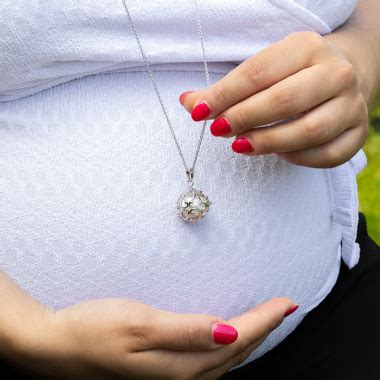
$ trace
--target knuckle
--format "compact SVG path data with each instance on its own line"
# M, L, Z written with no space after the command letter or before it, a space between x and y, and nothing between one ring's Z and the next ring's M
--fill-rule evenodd
M140 339L146 339L154 333L153 328L151 324L151 316L149 310L143 306L136 304L133 310L131 310L128 316L126 328L126 332L129 336Z
M264 63L262 58L258 59L256 57L252 57L246 61L242 64L241 69L241 75L246 79L248 83L252 84L255 88L260 86L262 82L265 75L267 65Z
M338 68L338 73L340 81L346 85L346 86L351 87L355 85L357 80L356 73L354 66L351 63L347 62L343 62L345 63L341 63L339 69Z
M275 112L278 113L280 118L284 118L292 115L296 112L297 98L295 93L293 89L289 87L284 87L279 90L275 91L272 96L272 103L275 108Z
M319 34L315 32L307 31L308 32L303 32L304 34L304 40L305 44L311 48L314 52L318 52L322 50L326 47L326 44L324 38Z
M228 105L229 103L226 94L225 90L221 84L219 83L218 83L213 86L214 94L216 102L220 104L222 107Z
M305 54L307 55L311 63L314 56L319 54L325 50L328 44L322 36L318 33L310 31L301 31L299 32L294 32L289 34L287 38L291 40L296 44L304 47Z
M287 35L284 39L285 40L287 40L295 42L296 44L303 43L305 40L305 36L310 32L306 31L298 31L296 32L292 32Z
M297 43L302 44L310 48L315 51L315 50L319 50L325 47L326 43L323 37L318 33L311 31L302 31L298 32L295 32L291 33L287 36L287 40L288 39L294 40Z
M247 112L241 107L237 107L236 111L235 112L235 117L240 130L243 131L249 130L250 128L249 116Z
M324 155L325 167L329 168L333 168L341 164L341 158L339 153L334 145L330 146L332 147L326 147L324 151Z
M134 319L133 321L129 321L127 328L127 334L130 336L135 338L144 340L148 338L152 333L151 328L150 328L141 320L136 320Z
M312 146L317 144L324 140L326 136L326 128L324 127L314 119L304 120L304 124L303 126L305 139L307 144Z
M192 323L188 322L187 322L184 328L180 330L182 333L182 337L180 337L190 351L196 347L197 342L199 342L201 337L201 329L199 325L197 323L193 322Z
M265 128L260 128L257 130L255 135L253 136L255 141L255 150L261 154L265 154L273 152L273 151L275 147L274 141L271 137L267 130L266 131L267 128L263 127Z

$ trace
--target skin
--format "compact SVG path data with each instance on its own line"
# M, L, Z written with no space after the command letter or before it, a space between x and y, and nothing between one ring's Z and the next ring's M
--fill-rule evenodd
M22 366L39 378L66 379L116 380L120 379L195 379L204 380L218 378L234 366L244 361L257 346L268 336L270 332L281 324L285 315L294 305L290 299L284 298L273 299L227 321L217 317L203 314L179 314L157 309L134 300L116 298L93 300L81 303L65 309L54 311L45 307L27 294L4 274L0 273L0 282L2 290L0 294L0 355ZM214 323L224 323L234 327L238 332L238 338L232 344L226 345L214 344L212 332Z
M231 128L231 132L216 138L245 137L250 142L254 150L243 154L252 156L275 153L293 164L318 168L328 168L337 166L346 162L364 145L368 132L368 108L372 107L379 92L380 74L380 30L378 20L380 13L380 6L376 0L363 0L348 23L334 33L323 37L313 32L302 32L294 33L251 57L210 87L189 93L181 98L184 108L190 112L200 103L206 103L211 112L207 119L226 118ZM256 128L269 123L277 124L264 128Z
M186 379L199 380L216 379L247 358L283 320L285 313L294 306L290 299L280 298L271 300L227 321L214 316L198 314L183 315L157 309L133 300L121 299L105 299L88 301L65 309L54 311L36 301L7 276L0 271L0 356L28 369L38 377L45 376L56 379ZM255 155L279 151L284 159L297 164L316 167L330 167L349 159L363 144L367 131L367 108L374 104L380 83L380 25L378 21L380 10L377 0L363 0L350 21L338 31L324 38L311 33L293 34L245 62L210 89L197 91L185 97L185 107L189 112L202 98L209 102L212 110L211 119L223 114L231 118L236 137L243 134L251 139L256 149ZM216 322L228 323L238 329L238 339L230 345L216 345L212 338L212 329ZM298 120L258 131L256 124L295 114L302 114ZM290 48L294 54L288 61L281 52ZM234 78L240 86L238 91L234 85ZM315 90L310 92L310 82Z

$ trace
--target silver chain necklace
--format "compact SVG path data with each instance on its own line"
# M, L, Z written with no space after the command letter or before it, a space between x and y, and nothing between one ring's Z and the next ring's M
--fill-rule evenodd
M178 199L177 204L177 211L179 216L184 220L195 224L207 214L211 203L206 195L199 190L193 188L194 169L196 164L204 134L207 121L204 121L192 166L189 168L186 163L185 159L174 131L156 83L153 72L146 57L135 26L125 0L122 0L130 24L144 62L155 92L157 96L164 115L176 145L184 167L186 172L189 189L182 194ZM203 61L207 85L210 87L211 85L209 73L204 44L204 40L200 18L198 0L194 0L196 15L196 24L200 38L203 57Z

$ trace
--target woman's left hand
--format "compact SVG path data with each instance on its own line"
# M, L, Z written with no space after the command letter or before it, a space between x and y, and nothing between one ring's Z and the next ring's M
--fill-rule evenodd
M276 153L291 163L311 167L324 168L335 167L349 160L364 145L368 132L368 111L355 68L337 46L326 38L312 32L297 32L272 45L245 61L209 88L182 94L180 98L181 103L191 114L195 121L215 119L210 128L213 136L236 137L231 147L235 152L250 155L258 155ZM271 123L278 123L264 128L257 128Z

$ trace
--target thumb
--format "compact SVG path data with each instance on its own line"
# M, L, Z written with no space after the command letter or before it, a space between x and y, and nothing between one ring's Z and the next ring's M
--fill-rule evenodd
M238 333L236 329L230 325L224 320L213 316L202 314L180 314L159 310L152 323L152 332L150 342L151 348L174 350L194 351L211 350L216 349L224 345L233 343L238 337Z

